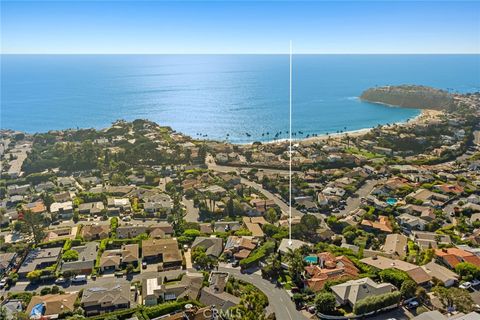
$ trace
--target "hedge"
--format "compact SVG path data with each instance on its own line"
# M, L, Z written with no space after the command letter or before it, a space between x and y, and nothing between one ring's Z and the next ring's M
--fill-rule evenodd
M188 304L198 305L198 302L189 300L187 301L179 301L169 302L150 307L145 307L143 312L149 319L153 318L168 314L184 308L185 305Z
M354 309L354 314L360 315L372 312L399 303L401 298L401 294L400 291L395 291L388 293L384 294L375 296L369 296L365 298L360 300L355 304Z
M255 250L246 258L240 261L240 266L243 267L251 265L257 263L263 259L270 253L274 251L275 247L275 243L270 241L266 242L261 246Z

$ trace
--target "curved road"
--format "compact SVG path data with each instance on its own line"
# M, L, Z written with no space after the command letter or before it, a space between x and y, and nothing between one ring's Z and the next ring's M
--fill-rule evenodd
M294 304L285 290L276 286L267 280L263 279L260 275L254 274L242 274L239 269L219 267L217 271L226 272L241 280L252 284L262 291L267 297L269 301L269 306L275 314L277 320L307 320L307 318L297 311Z

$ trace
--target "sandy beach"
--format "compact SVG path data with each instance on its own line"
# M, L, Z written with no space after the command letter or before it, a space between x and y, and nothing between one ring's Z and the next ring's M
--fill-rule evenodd
M333 133L328 135L324 134L318 136L291 140L295 143L306 144L310 144L318 142L323 142L327 140L340 140L346 136L353 137L359 137L371 131L374 128L365 128L361 129L355 130L338 133ZM438 110L423 109L419 115L415 117L404 122L399 122L390 125L412 125L424 123L430 120L434 119L443 114L443 112ZM262 144L282 144L288 142L288 139L282 139L278 140L265 142ZM243 144L248 145L253 143Z

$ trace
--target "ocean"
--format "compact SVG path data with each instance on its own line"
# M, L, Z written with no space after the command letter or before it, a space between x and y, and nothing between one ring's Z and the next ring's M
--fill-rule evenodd
M289 60L287 55L1 55L1 128L22 130L30 133L69 128L105 128L118 119L132 120L139 118L151 120L193 137L223 140L238 143L273 140L277 132L277 138L285 138L288 128L289 86ZM382 124L406 121L418 115L420 110L398 108L361 102L357 97L366 89L374 86L408 84L420 84L460 92L480 91L480 55L293 55L293 130L295 138L367 128Z

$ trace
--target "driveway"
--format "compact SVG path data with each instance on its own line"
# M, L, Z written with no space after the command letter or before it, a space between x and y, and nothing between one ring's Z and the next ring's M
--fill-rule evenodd
M338 216L346 216L352 211L356 209L360 206L361 202L361 198L369 195L377 184L383 181L386 181L386 179L374 179L372 180L367 180L362 187L360 187L357 191L358 197L354 198L355 197L350 197L347 199L345 209L344 209L337 213L332 213L333 215Z
M307 318L298 311L296 309L294 304L285 290L276 286L267 280L263 279L259 274L242 274L239 269L228 268L224 267L219 267L218 270L224 272L228 272L236 278L252 284L262 291L267 297L269 301L269 306L275 314L277 320L306 320Z
M188 222L199 222L199 209L195 207L194 206L193 200L190 200L184 197L182 199L183 206L184 204L186 211L185 217L184 215L184 220Z

